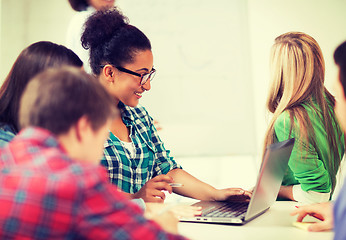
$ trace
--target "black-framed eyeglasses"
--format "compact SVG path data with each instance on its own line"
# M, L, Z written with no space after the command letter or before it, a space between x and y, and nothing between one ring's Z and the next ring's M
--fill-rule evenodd
M153 68L149 73L141 74L137 73L122 67L118 66L119 67L114 67L116 68L120 71L123 72L136 76L140 77L141 79L140 84L142 85L146 84L149 79L150 83L153 79L156 73L156 69ZM100 67L102 68L106 65L102 65Z

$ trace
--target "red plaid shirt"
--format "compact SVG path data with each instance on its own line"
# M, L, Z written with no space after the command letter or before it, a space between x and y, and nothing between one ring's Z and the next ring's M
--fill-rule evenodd
M143 217L142 210L131 202L119 192L115 190L115 186L109 183L106 171L103 166L72 160L53 136L46 130L35 128L28 128L20 133L17 137L4 148L0 149L0 239L144 239L184 239L183 237L166 233L154 222Z

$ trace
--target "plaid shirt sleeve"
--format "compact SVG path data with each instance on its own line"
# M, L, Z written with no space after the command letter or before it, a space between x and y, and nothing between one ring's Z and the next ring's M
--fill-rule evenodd
M162 230L160 226L156 223L143 217L142 211L139 207L132 203L119 192L114 190L114 186L108 183L105 176L104 181L90 182L86 192L81 198L81 203L78 210L79 215L78 224L78 231L80 236L87 239L129 239L133 240L152 239L185 239L184 237L177 235L170 234Z
M163 143L158 134L158 132L154 124L154 121L152 117L148 114L147 114L149 126L150 126L150 129L152 141L156 149L155 157L154 172L153 177L154 177L161 174L166 174L171 170L178 168L182 168L181 167L170 155L170 150L166 150Z

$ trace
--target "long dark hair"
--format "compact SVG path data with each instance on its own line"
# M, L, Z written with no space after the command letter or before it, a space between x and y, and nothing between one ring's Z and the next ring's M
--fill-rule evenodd
M18 117L18 113L20 98L24 89L31 78L42 71L50 67L58 67L64 65L69 65L78 67L82 67L83 63L73 51L63 46L51 42L41 41L42 42L37 42L24 49L17 58L0 89L0 124L9 124L17 133L19 130Z
M82 45L85 49L90 49L90 64L94 74L98 75L100 72L100 65L107 63L111 64L114 66L121 66L126 63L131 63L134 57L138 51L151 50L151 43L144 33L134 26L130 25L127 18L115 7L109 10L98 11L88 18L87 22L85 24L85 29L81 37Z

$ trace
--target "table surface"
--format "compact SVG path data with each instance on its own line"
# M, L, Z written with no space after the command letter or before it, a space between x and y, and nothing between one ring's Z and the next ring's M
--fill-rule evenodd
M235 239L237 240L254 239L258 240L263 239L270 240L268 239L291 240L311 239L318 240L329 240L333 239L333 231L323 232L309 232L295 227L291 224L296 220L296 216L290 216L289 213L295 208L296 202L288 201L282 201L280 202L275 202L273 206L267 211L265 213L242 226L213 224L180 222L178 226L179 230L179 233L191 239L199 240L216 239ZM312 217L307 217L306 221L319 221Z

